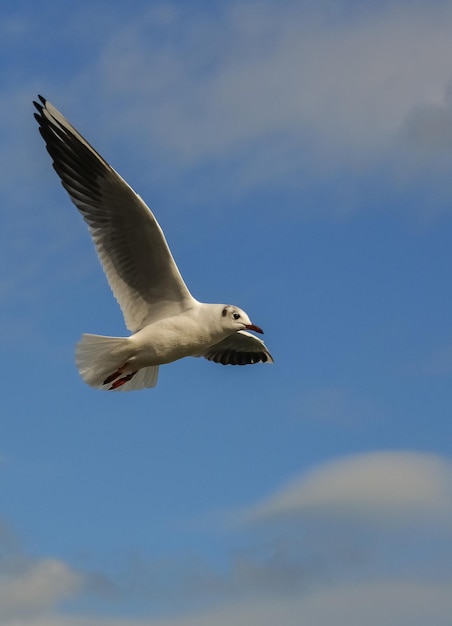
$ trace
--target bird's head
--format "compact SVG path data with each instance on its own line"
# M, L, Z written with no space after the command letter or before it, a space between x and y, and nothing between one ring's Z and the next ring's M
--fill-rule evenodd
M259 327L253 324L246 313L241 309L232 305L224 305L221 309L221 313L222 325L226 328L232 331L249 330L263 334L263 330Z

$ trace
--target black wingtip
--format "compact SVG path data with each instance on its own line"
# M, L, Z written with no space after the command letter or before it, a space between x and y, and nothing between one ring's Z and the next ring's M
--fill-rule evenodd
M35 107L39 112L39 114L42 114L43 109L46 105L47 101L44 97L38 94L37 98L41 101L39 102L33 100L33 104ZM35 114L35 118L39 120L36 113Z

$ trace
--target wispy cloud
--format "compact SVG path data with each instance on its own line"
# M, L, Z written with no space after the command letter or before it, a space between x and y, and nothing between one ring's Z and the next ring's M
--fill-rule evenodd
M238 514L244 521L253 522L275 518L299 516L312 513L353 518L374 519L381 523L405 522L415 516L420 519L443 520L452 526L452 464L447 460L433 454L399 451L384 451L357 455L329 462L301 475L269 497Z
M336 585L297 597L272 599L262 598L256 602L249 602L171 619L99 619L94 616L84 617L66 617L50 616L43 618L31 618L20 622L20 626L212 626L229 626L234 623L250 626L273 626L278 623L288 626L299 626L301 616L307 623L319 626L331 626L339 623L351 626L380 626L385 623L395 626L424 626L426 622L440 626L449 626L452 607L452 585L451 581L441 584L426 584L408 581L392 580L385 582L378 581ZM17 622L7 622L4 626L16 626Z
M35 76L23 76L19 97L41 90L76 124L133 185L140 180L165 182L187 206L227 193L239 195L278 188L281 194L297 191L297 210L305 210L301 193L321 188L326 183L337 190L329 210L338 214L350 213L369 200L371 181L387 181L388 193L399 194L420 180L432 181L422 203L427 213L448 206L447 176L451 163L449 131L451 69L448 60L452 53L452 11L449 3L398 2L362 7L352 2L332 3L256 2L249 1L225 3L209 10L168 1L124 14L104 15L97 9L83 6L72 11L70 20L61 20L64 40L77 43L82 37L87 46L79 50L71 71L56 75L41 65ZM13 177L31 162L23 143L5 146ZM31 23L18 27L14 37L29 40L39 35ZM46 37L46 56L62 43L54 33ZM22 119L14 107L13 120ZM184 176L191 176L190 185L185 185ZM7 108L14 94L4 99ZM176 177L178 185L169 185Z
M326 626L336 623L379 625L385 621L393 626L419 626L427 621L446 626L451 612L450 543L450 522L452 518L451 467L447 460L434 455L411 452L378 452L326 463L241 513L241 524L234 528L240 537L226 567L193 560L148 563L143 559L114 579L76 571L61 560L27 558L12 551L0 568L0 615L5 626L162 626L200 626L245 623L251 626L273 626L277 623L298 626L301 614L310 623ZM178 616L155 617L105 618L102 614L66 613L61 604L66 600L77 601L84 593L101 594L104 602L119 602L128 596L128 606L147 604L179 607ZM386 545L387 556L376 555L372 547L375 543ZM312 524L304 523L312 511L320 512ZM438 548L444 556L443 562L435 557ZM435 554L433 571L429 558L430 553ZM122 614L127 614L127 608L122 606Z
M317 170L349 163L358 168L363 158L372 160L400 147L404 140L401 130L408 128L410 138L422 136L421 127L443 124L448 85L452 76L448 59L452 51L449 34L452 21L450 5L388 4L355 12L353 6L332 11L322 4L317 10L300 3L243 3L230 3L209 15L186 11L168 3L166 13L150 11L108 42L97 68L106 99L120 101L117 113L160 150L189 164L214 158L227 158L239 152L246 154L250 163L248 177L260 169L262 178L295 171L315 161ZM430 147L444 148L444 134L429 133ZM268 158L265 166L261 151L269 150L279 158ZM157 28L160 36L156 39L148 35Z
M4 118L10 120L9 140L1 145L7 173L2 179L8 196L20 203L26 189L20 179L33 177L36 148L27 137L32 128L29 100L40 88L100 147L120 148L137 177L172 177L176 166L179 182L183 171L197 172L197 168L219 168L237 193L276 185L307 186L350 172L373 173L377 165L399 181L414 171L432 177L449 167L450 127L451 42L452 12L449 3L383 3L377 7L360 7L344 2L334 10L330 4L229 2L208 12L168 1L132 14L111 16L99 30L100 12L83 6L74 10L64 28L64 38L76 42L82 33L88 38L89 55L80 51L72 72L51 76L40 67L36 76L24 75L20 88L14 85L4 93L0 106ZM15 42L38 36L31 25L16 19L10 20ZM211 190L204 174L205 193L218 193L219 178L214 176ZM13 73L25 73L18 65Z
M0 571L0 616L3 623L18 619L27 619L27 616L33 616L48 612L58 605L61 601L73 596L81 588L82 578L61 561L50 559L43 559L30 562L15 558L3 562Z

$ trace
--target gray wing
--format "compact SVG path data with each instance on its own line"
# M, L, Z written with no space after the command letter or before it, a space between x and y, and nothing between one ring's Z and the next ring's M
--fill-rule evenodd
M238 331L220 342L212 346L199 355L211 361L222 364L243 365L263 362L274 363L273 359L263 341L247 331Z
M127 327L134 333L153 320L183 311L193 303L193 299L183 280L175 263L160 226L149 208L118 173L102 158L53 105L40 96L41 103L33 102L38 111L35 116L39 124L39 129L53 162L53 166L74 203L87 223L99 257L111 288L122 310Z

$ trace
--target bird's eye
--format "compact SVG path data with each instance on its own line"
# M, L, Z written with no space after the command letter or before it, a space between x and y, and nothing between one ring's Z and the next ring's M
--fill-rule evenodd
M236 321L237 320L240 318L240 314L238 313L233 313L233 317Z

